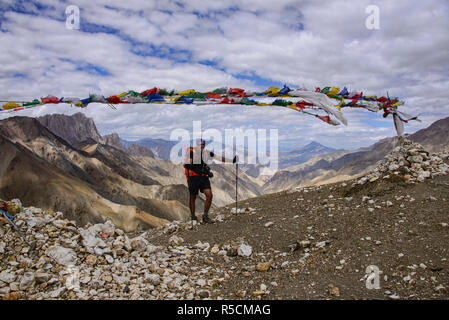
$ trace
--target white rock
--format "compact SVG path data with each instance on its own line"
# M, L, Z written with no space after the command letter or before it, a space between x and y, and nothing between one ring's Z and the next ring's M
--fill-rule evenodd
M62 293L64 292L65 288L66 287L62 287L60 288L55 290L50 293L50 297L54 299L57 298L59 298Z
M252 248L248 243L244 242L238 247L237 251L239 256L250 256L252 253Z
M411 156L410 158L410 162L421 163L422 163L424 159L423 158L421 155L417 155L415 156Z
M99 248L101 247L95 246L93 250L94 253L99 256L102 256L104 253L103 249Z
M61 229L66 227L67 226L67 222L63 220L55 220L51 223L55 226Z
M316 247L320 248L325 247L326 243L325 241L321 241L323 242L318 242L316 243Z
M421 182L425 180L425 179L430 177L431 175L432 174L428 171L423 171L423 172L419 174L417 180Z
M21 291L22 290L25 291L33 287L35 280L34 273L30 272L25 272L20 281L19 287Z
M80 233L80 234L82 238L82 243L85 247L90 248L96 247L97 246L101 248L103 248L107 247L107 244L100 238L96 236L96 233L90 229L86 230L81 228Z
M54 245L54 246L47 248L45 252L47 256L48 256L54 260L58 263L62 265L68 266L71 265L75 265L77 261L77 256L74 250L72 249L62 247L58 245Z
M0 288L0 295L4 295L8 294L11 290L10 287L2 287L4 288Z
M161 283L161 279L159 275L157 274L150 274L146 276L145 281L150 283L155 286L159 285Z
M197 285L202 287L206 285L208 283L203 279L198 279L196 283Z
M445 291L445 287L442 285L437 286L434 290L437 292L444 291Z
M388 171L393 171L398 169L399 167L399 165L394 163L393 163L391 164L390 164L388 169L390 170Z
M91 281L91 277L89 276L85 277L80 278L80 283L85 284L89 283Z
M4 271L3 270L0 274L0 281L2 281L9 284L15 281L17 277L16 274L10 272Z
M311 243L309 240L303 240L299 242L300 247L302 248L306 248L310 247Z
M269 227L274 224L274 222L270 222L272 221L266 223L265 222L264 227Z
M10 283L10 286L9 286L12 291L18 291L20 290L19 286L19 282L14 282Z
M47 224L48 223L47 219L42 218L40 217L30 216L26 219L27 225L31 228L40 228Z
M105 255L105 257L106 261L110 264L114 263L114 258L110 255Z
M38 272L37 271L34 275L34 277L37 283L44 283L48 281L50 277L50 275L46 273Z
M174 246L178 246L182 245L183 242L184 244L184 239L176 235L173 235L173 236L169 238L169 244L173 245Z
M132 249L136 250L137 251L144 251L147 245L148 245L148 241L141 236L131 239L131 245Z
M115 226L112 222L108 220L102 226L102 232L109 234L107 235L111 235L113 234L115 230Z
M219 252L220 250L218 246L219 245L215 245L211 248L210 252L215 254Z

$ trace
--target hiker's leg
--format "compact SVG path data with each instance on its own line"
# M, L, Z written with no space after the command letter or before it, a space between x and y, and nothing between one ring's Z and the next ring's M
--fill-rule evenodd
M189 206L191 215L192 217L195 216L195 207L196 195L194 194L190 194Z
M204 223L214 223L214 221L213 220L209 218L208 213L211 206L213 196L212 193L211 189L204 189L203 192L205 194L206 198L204 205L203 222Z
M206 197L206 199L204 205L204 212L207 213L208 213L211 206L213 195L211 189L207 189L203 190L203 192Z
M189 206L192 220L197 220L195 213L195 206L196 196L198 195L199 185L200 179L199 181L198 177L194 176L195 177L189 177L188 182L189 193L190 195L189 202Z

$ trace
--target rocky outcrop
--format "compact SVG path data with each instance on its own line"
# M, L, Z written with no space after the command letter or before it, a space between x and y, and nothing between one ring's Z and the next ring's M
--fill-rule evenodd
M122 145L119 135L117 133L113 133L108 135L103 136L104 143L106 144L114 147L125 152L126 152L126 148Z
M67 141L69 144L74 145L78 144L86 140L92 139L97 142L104 143L102 136L99 133L92 118L88 118L82 113L79 112L71 116L60 114L52 114L37 118L38 121L45 127L55 134Z

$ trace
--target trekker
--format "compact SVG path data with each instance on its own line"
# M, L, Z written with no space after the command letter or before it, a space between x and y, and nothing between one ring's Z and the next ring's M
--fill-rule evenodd
M195 213L195 203L199 190L207 197L204 204L204 211L202 219L203 223L214 223L214 221L209 218L208 214L212 201L213 195L209 178L214 177L208 165L209 157L217 159L223 162L231 162L236 163L237 157L235 156L233 160L226 159L225 157L215 155L214 153L205 149L206 144L204 140L200 139L197 143L196 147L189 146L186 150L184 165L185 171L190 194L189 205L192 220L197 220Z

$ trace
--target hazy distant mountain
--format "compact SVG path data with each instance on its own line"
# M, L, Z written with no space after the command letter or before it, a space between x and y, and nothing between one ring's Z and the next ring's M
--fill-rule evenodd
M297 165L305 162L317 155L332 152L337 150L323 145L317 142L313 141L308 144L302 147L291 150L285 151L279 151L279 168L281 169L286 168L293 165Z
M149 149L143 146L135 144L132 144L128 149L128 153L132 155L139 156L151 157L154 158L154 153Z
M299 165L306 162L316 156L319 155L337 151L337 150L323 145L317 142L313 141L308 144L300 148L296 148L291 150L279 151L278 156L278 164L279 170L285 169L289 167ZM263 184L268 181L275 172L267 166L259 164L249 164L245 165L242 165L242 169L247 175L259 180L259 183Z
M170 152L173 146L177 144L177 141L170 141L162 139L156 139L147 138L134 141L128 141L121 138L121 143L127 148L131 147L133 144L145 147L153 152L155 158L165 160L167 161L170 160Z

